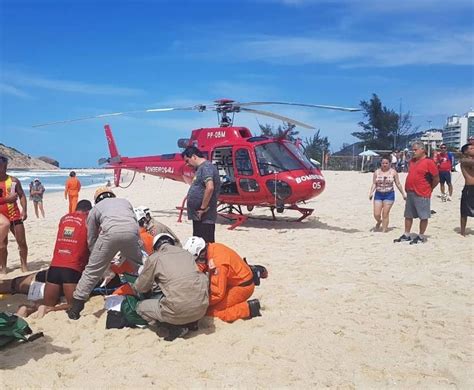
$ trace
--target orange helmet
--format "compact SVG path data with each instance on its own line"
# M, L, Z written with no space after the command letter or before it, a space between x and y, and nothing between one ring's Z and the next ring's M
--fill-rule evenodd
M94 202L97 203L101 200L105 198L115 197L115 195L112 190L108 187L102 186L104 187L100 187L95 191L94 198Z

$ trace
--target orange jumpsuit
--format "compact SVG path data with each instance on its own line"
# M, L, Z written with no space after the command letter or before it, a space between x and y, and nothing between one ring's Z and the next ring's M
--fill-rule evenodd
M65 187L65 193L64 193L66 198L69 198L69 213L75 212L78 200L79 192L81 188L81 184L78 178L76 177L69 177L66 182Z
M143 243L143 248L148 255L151 255L153 252L153 241L154 237L149 233L148 232L145 227L140 227L139 230L140 238Z
M251 297L255 288L252 271L245 261L233 250L220 243L208 243L207 256L210 279L210 303L206 314L209 316L217 317L226 322L232 322L238 319L250 318L250 313L247 299Z

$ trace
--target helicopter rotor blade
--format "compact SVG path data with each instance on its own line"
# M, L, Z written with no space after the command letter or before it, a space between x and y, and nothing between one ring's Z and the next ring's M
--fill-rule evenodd
M241 111L250 112L270 117L294 124L308 129L314 130L315 128L311 126L301 122L281 115L266 111L252 109L246 108L240 108Z
M245 106L254 105L286 105L306 107L318 108L335 110L353 112L361 111L361 109L357 108L346 107L326 105L307 104L301 103L278 102L248 102L244 103L235 103L236 106L241 106L241 107Z
M86 120L93 119L110 117L141 113L156 112L162 112L182 110L199 110L201 106L195 106L191 107L186 107L164 108L153 108L141 110L126 111L122 112L109 113L72 119L52 122L34 125L31 127L41 127L59 124L68 123Z

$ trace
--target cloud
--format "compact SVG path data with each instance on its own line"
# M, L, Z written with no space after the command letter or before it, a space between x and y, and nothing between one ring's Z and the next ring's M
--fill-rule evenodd
M0 94L10 95L21 98L32 98L29 94L14 86L3 83L0 83Z
M279 64L294 65L321 63L333 63L340 64L344 63L344 67L383 67L392 66L445 64L456 65L474 65L474 56L466 55L453 55L453 53L463 53L474 44L473 34L461 33L447 36L432 37L415 39L387 39L383 41L357 40L351 40L339 38L291 37L280 37L274 36L256 37L236 42L229 50L234 54L232 58L239 58L243 61L260 61ZM228 57L226 52L223 57Z
M142 90L130 88L119 87L100 84L94 84L76 81L53 79L41 76L28 74L17 71L7 71L9 70L3 72L2 77L3 80L8 80L8 83L13 85L31 88L38 88L56 91L74 93L79 93L93 95L135 96L145 93Z
M345 6L365 12L394 13L421 11L425 13L432 11L441 11L447 9L451 10L455 8L458 10L466 8L473 8L472 0L456 0L452 1L440 0L427 0L405 1L400 1L362 0L261 0L265 3L278 3L285 6L298 7L321 6Z

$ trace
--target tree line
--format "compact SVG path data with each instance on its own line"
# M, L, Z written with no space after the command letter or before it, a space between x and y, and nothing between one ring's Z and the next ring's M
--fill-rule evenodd
M379 97L374 93L370 100L362 100L359 104L365 120L357 123L361 129L350 134L360 140L368 149L385 150L397 149L405 146L409 137L419 128L413 128L411 119L412 117L410 112L402 114L383 105ZM313 135L302 140L300 140L307 156L321 162L324 155L329 151L330 143L327 136L321 136L321 130L317 129ZM290 123L285 123L277 127L267 124L259 124L261 135L273 137L278 137L285 136L287 140L294 141L299 140L299 131L295 129L295 125Z

